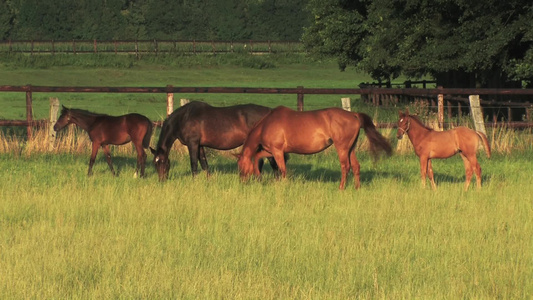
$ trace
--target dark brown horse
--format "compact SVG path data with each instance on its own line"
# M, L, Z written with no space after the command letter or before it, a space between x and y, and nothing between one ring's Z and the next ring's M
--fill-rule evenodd
M371 150L374 155L381 149L390 155L392 151L389 143L376 129L369 116L362 113L353 113L337 108L333 108L311 111L300 112L292 110L286 107L281 106L276 108L253 128L245 142L238 163L242 178L254 173L259 176L257 164L262 157L273 156L280 170L282 177L286 177L286 167L284 153L311 154L321 152L333 144L335 145L341 166L341 180L339 188L344 190L347 174L351 168L354 174L354 182L356 190L360 185L360 166L355 153L355 148L361 126L363 128L370 142Z
M400 111L399 116L397 138L401 139L406 132L414 148L416 154L420 160L420 167L422 183L425 188L426 182L426 173L429 178L433 189L436 189L431 161L434 158L448 158L458 153L463 160L466 175L465 190L467 190L470 184L473 171L476 175L477 188L481 188L481 169L476 156L479 141L481 139L487 155L490 159L491 151L486 135L481 132L464 127L457 127L453 129L445 131L436 131L426 126L416 117L409 115L408 110L404 113Z
M208 165L204 147L222 150L229 150L242 145L252 127L272 110L267 107L251 104L222 107L214 107L204 102L193 101L175 110L164 122L156 149L150 149L154 155L154 163L160 180L167 179L170 166L169 155L170 150L176 139L187 146L190 158L190 163L193 176L198 173L198 159L202 168L209 176ZM272 168L277 171L274 160L270 158Z
M122 145L132 141L137 151L137 162L135 176L140 168L140 176L144 177L146 154L143 148L148 148L152 133L153 124L149 119L142 115L136 113L119 116L112 116L94 113L85 110L75 109L69 109L63 106L61 114L54 127L54 131L58 131L70 124L75 124L87 132L92 142L92 151L89 165L88 176L92 175L92 169L99 147L103 148L111 172L115 175L111 160L109 145Z

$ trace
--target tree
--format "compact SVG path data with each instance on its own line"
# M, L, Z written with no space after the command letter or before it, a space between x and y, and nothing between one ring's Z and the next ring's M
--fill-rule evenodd
M0 40L4 40L8 38L14 26L15 14L12 8L11 1L1 1L0 4Z
M457 0L392 0L354 1L334 0L328 0L326 6L319 1L311 1L310 6L316 16L313 24L306 29L303 40L310 51L337 57L340 62L340 66L353 65L371 74L377 80L387 80L403 74L414 77L430 75L445 85L472 87L497 87L511 84L518 79L530 81L533 76L531 69L531 57L532 35L531 31L532 5L529 0L515 0L505 1L491 0L480 2ZM342 20L342 24L336 23L335 20ZM345 22L352 17L352 23ZM455 79L456 83L451 83L450 79Z

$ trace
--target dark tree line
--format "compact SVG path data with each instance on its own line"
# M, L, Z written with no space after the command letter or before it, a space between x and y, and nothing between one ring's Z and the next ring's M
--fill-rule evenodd
M188 39L241 40L245 39L264 40L300 40L304 27L310 24L310 13L304 11L309 0L75 0L0 0L0 39L123 39Z
M475 1L451 0L310 0L310 6L314 19L304 34L303 40L308 50L316 55L324 55L337 57L341 70L347 66L355 66L371 74L374 78L385 82L395 78L401 74L416 77L427 75L434 77L442 85L449 87L515 87L523 85L533 86L533 2L529 0L495 0Z

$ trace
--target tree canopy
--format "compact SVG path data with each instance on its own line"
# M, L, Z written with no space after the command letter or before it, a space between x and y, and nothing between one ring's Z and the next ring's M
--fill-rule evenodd
M375 79L385 81L397 78L401 73L414 78L429 75L448 86L465 87L497 87L524 82L531 85L533 78L533 4L530 0L485 1L443 0L428 1L422 0L362 0L358 1L342 0L311 0L309 6L314 17L311 25L307 27L302 39L309 51L316 55L336 56L342 69L349 65L358 67L372 75Z
M208 39L223 40L263 39L278 40L299 40L305 27L310 23L309 13L302 13L309 0L75 0L0 0L0 40L15 39L189 39L204 40Z

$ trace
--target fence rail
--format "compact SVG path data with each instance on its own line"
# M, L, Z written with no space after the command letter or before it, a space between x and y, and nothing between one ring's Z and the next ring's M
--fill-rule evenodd
M0 43L0 53L24 53L33 55L36 54L89 54L108 53L121 54L134 54L138 55L145 54L173 53L188 54L192 54L207 53L211 54L224 53L246 53L255 54L278 53L299 53L304 52L302 44L298 41L243 40L233 41L189 40L2 40Z
M167 93L167 99L173 98L173 93L239 93L262 94L297 94L297 110L304 110L304 94L367 95L395 95L429 97L437 97L444 100L446 95L533 95L533 89L491 89L469 88L432 88L428 89L412 88L307 88L300 86L293 88L264 88L242 87L176 87L169 85L162 87L62 87L25 85L27 86L0 86L0 92L24 92L26 96L26 120L0 120L0 126L27 126L28 137L31 137L32 127L42 121L33 121L32 110L32 93L37 92L74 93ZM525 109L528 122L516 122L514 127L532 127L531 117L529 114L533 107L531 104L519 102L505 102L504 105L512 105L521 107ZM439 103L439 117L444 114L443 103ZM481 105L491 105L495 102L480 100ZM451 119L451 107L448 101L448 114ZM380 126L395 126L392 124L384 124Z

